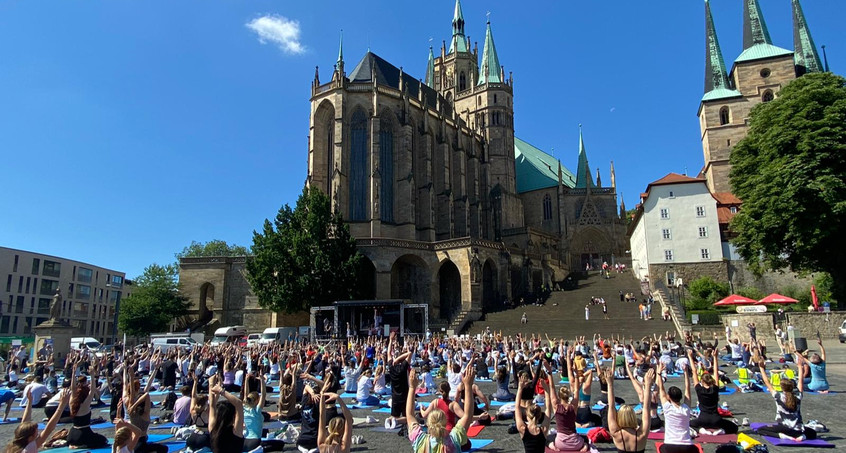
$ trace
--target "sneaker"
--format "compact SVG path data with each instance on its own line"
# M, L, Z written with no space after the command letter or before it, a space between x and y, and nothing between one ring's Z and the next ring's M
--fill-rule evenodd
M749 426L750 424L749 419L745 417L742 420L741 425L744 426Z
M391 417L390 417L385 420L384 425L385 429L394 429L396 424L396 420Z
M724 401L721 406L723 409L728 410L729 406L727 402Z
M365 423L369 424L378 422L378 421L375 417L368 415L365 419Z

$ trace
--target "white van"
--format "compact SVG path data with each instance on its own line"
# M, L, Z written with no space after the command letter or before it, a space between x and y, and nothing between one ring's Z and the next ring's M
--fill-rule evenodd
M263 332L261 340L258 342L261 344L268 344L274 342L282 343L287 340L290 334L296 334L297 328L295 327L269 327L271 328L266 328ZM295 335L291 335L292 337Z
M153 349L160 348L162 352L167 352L173 349L177 348L185 350L191 349L197 346L198 344L196 340L190 336L181 333L179 334L165 334L151 335L151 344Z
M247 330L245 326L231 326L227 327L222 327L216 330L210 343L213 347L219 345L229 342L238 342L243 337L247 335Z
M93 337L72 337L70 344L71 349L77 351L82 350L83 345L88 347L87 348L92 351L97 351L101 347L101 343Z

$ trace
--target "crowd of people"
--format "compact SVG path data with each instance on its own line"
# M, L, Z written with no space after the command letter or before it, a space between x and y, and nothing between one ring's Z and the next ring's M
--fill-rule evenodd
M113 452L166 453L168 446L149 441L148 431L153 423L169 422L188 427L183 436L190 451L281 451L285 441L266 437L265 423L275 420L299 424L297 439L287 439L304 452L349 451L354 439L351 407L391 407L384 427L408 437L414 452L435 451L458 452L470 448L467 430L473 423L490 424L493 419L513 419L512 433L519 435L527 452L560 451L587 451L588 442L611 441L620 451L641 452L650 431L664 430L662 453L694 452L694 436L738 433L740 423L724 416L719 392L733 381L720 363L737 366L735 373L770 393L775 401L777 423L760 432L798 440L815 437L816 431L802 420L801 405L805 389L826 392L825 348L807 358L795 351L787 351L796 364L795 383L783 368L776 383L766 368L767 348L760 339L742 343L735 337L721 348L719 337L705 338L688 334L682 339L671 333L638 339L583 337L571 339L502 334L488 330L478 337L372 337L317 343L294 341L249 346L204 344L192 350L162 350L144 346L103 355L84 350L70 354L55 367L51 356L38 365L11 359L6 388L0 390L0 402L6 403L6 418L18 395L24 413L6 452L33 452L46 443L92 449L105 447L110 440L93 430L92 408L109 406L108 419L114 426ZM614 391L618 385L631 385L639 401L624 402ZM47 424L42 430L31 420L34 409L43 408ZM60 422L70 423L65 437L53 436L54 427ZM162 406L155 407L151 392L165 392ZM419 397L433 393L438 397L420 408ZM479 382L491 380L494 391L484 392ZM695 410L691 403L694 394L699 405ZM502 403L495 414L492 402Z

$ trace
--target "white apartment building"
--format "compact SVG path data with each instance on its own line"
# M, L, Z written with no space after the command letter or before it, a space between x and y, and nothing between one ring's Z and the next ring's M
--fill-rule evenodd
M34 336L32 328L49 318L49 311L53 296L58 288L62 289L63 301L62 319L78 329L78 334L93 337L105 344L113 344L117 336L117 311L122 296L126 289L125 273L77 261L26 251L0 247L0 336Z
M647 191L643 193L630 229L631 234L632 270L639 279L647 278L655 284L662 283L668 287L678 283L677 277L686 283L703 275L710 275L721 281L726 281L726 267L724 263L717 199L709 192L705 178L694 178L674 173L648 184Z

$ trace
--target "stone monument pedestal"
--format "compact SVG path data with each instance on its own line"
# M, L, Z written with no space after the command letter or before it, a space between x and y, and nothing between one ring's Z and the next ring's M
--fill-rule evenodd
M36 348L42 347L47 340L52 341L54 365L57 369L61 369L67 356L70 351L70 345L72 337L77 334L77 329L63 322L51 319L34 327Z

